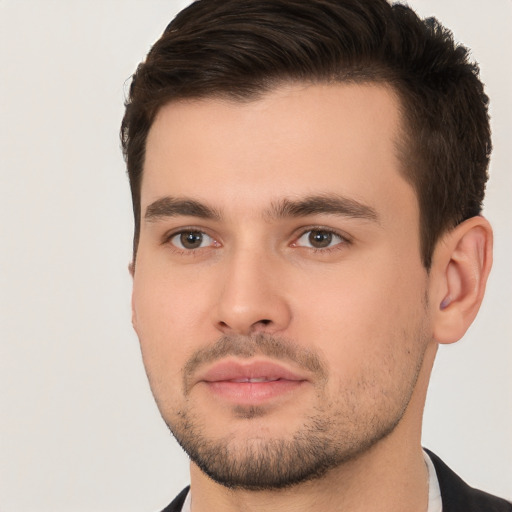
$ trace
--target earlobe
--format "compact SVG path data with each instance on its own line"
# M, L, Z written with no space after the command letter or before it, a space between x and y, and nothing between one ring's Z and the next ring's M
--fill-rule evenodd
M470 218L462 223L445 235L436 248L433 261L432 275L436 282L435 291L432 297L434 304L434 339L440 343L452 343L458 341L470 326L476 315L483 299L486 283L492 264L492 228L485 218L479 216Z
M134 302L134 298L132 293L131 306L131 317L132 325L135 331L137 331L137 317Z
M132 325L135 331L137 330L136 312L135 309L133 292L132 291L131 306L131 317ZM135 267L134 268L134 263L133 261L128 265L128 269L130 274L133 280Z

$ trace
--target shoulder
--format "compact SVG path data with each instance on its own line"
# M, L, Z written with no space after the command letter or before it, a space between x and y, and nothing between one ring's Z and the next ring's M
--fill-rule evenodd
M183 506L186 497L189 491L190 487L188 486L180 492L172 502L166 507L161 511L163 512L180 512Z
M497 497L471 487L467 484L447 466L443 462L440 458L428 450L426 450L432 461L436 471L440 487L443 506L443 512L512 512L512 504L504 499Z

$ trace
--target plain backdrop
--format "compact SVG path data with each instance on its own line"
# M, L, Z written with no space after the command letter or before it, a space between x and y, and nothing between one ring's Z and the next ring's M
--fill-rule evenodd
M0 0L0 398L0 512L158 511L189 481L187 460L161 421L147 384L136 339L130 324L130 279L127 268L130 258L132 226L130 194L117 138L129 76L177 11L188 3L168 0ZM423 15L435 15L454 31L456 39L471 47L492 101L491 111L495 145L485 213L495 227L495 265L479 317L461 343L441 348L434 371L425 414L424 444L436 452L470 484L512 499L512 180L511 176L512 92L512 0L416 0L409 3Z

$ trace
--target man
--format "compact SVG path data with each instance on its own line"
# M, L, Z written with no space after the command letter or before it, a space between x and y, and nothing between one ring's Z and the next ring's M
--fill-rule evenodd
M164 510L210 510L491 511L512 510L508 502L470 488L420 444L422 413L430 374L438 344L455 342L465 333L479 309L492 261L492 230L480 214L491 147L486 99L476 66L468 62L467 53L436 20L420 21L409 8L379 0L201 0L178 14L134 75L122 128L122 140L130 178L135 219L133 264L133 319L152 391L165 422L191 459L191 486Z

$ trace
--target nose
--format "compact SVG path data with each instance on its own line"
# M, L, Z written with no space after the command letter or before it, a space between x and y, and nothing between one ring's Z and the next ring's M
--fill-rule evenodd
M215 309L215 327L224 334L231 334L248 335L263 332L274 334L284 331L289 325L292 316L290 306L286 297L286 287L284 283L284 270L277 257L271 255L246 251L234 255L226 260L219 278L220 283L219 288L218 303Z

